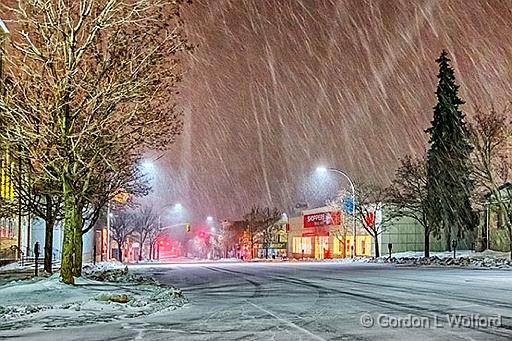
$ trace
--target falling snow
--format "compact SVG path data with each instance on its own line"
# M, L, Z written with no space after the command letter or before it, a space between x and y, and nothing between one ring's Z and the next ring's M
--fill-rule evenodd
M220 0L214 1L196 0L186 9L185 18L192 41L199 45L189 61L180 103L186 114L185 132L176 145L157 162L158 175L153 178L155 190L152 196L161 206L177 200L189 208L191 217L236 217L253 204L268 205L287 209L308 198L305 188L312 171L319 163L340 168L355 178L386 183L391 180L399 158L407 154L421 154L426 148L425 130L429 125L434 105L437 67L434 61L443 47L449 51L461 90L461 96L467 103L463 108L470 116L476 106L503 106L510 100L512 48L512 0L413 1L399 0L366 1L358 0Z

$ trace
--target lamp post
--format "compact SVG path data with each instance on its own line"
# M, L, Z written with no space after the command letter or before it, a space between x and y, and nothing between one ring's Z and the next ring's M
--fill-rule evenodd
M347 179L350 185L352 194L352 205L353 227L353 236L354 240L353 245L353 251L352 256L353 258L356 254L356 244L357 246L356 237L356 227L355 194L355 188L353 183L349 176L341 170L334 168L318 167L316 171L325 172L329 171L334 172L343 176ZM340 209L344 205L342 201Z
M6 36L9 32L8 28L7 27L4 22L0 18L0 81L2 80L3 74L3 62L4 52L4 48L6 37Z
M4 50L5 42L7 34L9 34L9 31L7 27L4 22L0 18L0 83L3 79L3 64ZM3 92L3 85L0 89L0 93Z

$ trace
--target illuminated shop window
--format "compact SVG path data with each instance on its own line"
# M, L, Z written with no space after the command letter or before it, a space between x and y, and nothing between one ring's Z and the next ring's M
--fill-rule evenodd
M312 242L311 237L294 237L293 239L293 243L292 247L293 253L302 253L303 250L305 254L311 254L312 250Z

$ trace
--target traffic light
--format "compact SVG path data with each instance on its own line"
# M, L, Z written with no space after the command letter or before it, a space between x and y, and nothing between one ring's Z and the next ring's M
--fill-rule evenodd
M190 232L191 230L190 224L185 224L185 230L186 232Z

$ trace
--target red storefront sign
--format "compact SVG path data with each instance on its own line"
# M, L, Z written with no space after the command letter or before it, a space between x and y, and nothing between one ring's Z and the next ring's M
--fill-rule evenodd
M309 228L318 226L333 225L341 225L341 214L338 210L338 212L324 212L307 215L304 215L304 228Z

